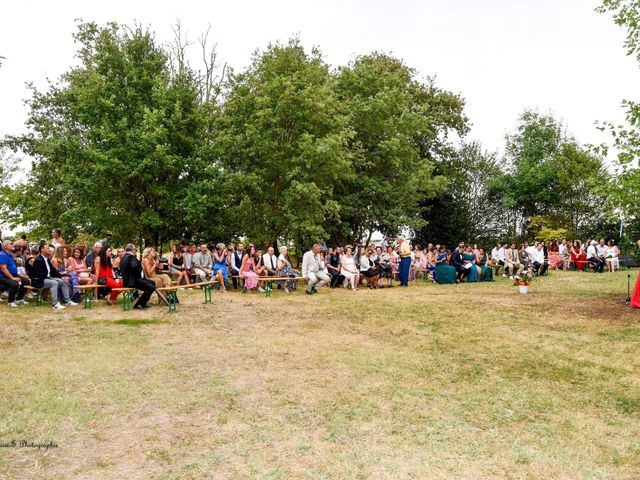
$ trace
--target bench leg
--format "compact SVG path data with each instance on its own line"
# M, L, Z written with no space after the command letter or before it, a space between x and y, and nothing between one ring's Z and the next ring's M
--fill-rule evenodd
M88 289L84 291L83 298L83 304L85 309L91 309L92 307L93 291L92 289Z
M272 289L272 281L268 281L265 287L265 292L266 298L270 298L271 297Z
M43 303L43 290L38 290L34 293L36 293L36 305L41 306Z
M173 313L177 312L177 294L174 290L168 293L167 299L169 306L169 313Z
M131 304L133 293L133 291L127 291L123 293L123 311L127 311L131 310Z
M242 279L242 293L247 293L247 290L245 285L245 281L246 280Z
M212 290L211 285L205 285L203 289L204 293L205 300L204 301L205 304L211 304L212 302Z

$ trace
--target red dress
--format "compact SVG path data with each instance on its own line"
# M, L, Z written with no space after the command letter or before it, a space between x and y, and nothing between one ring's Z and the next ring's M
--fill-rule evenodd
M570 254L571 258L571 262L572 261L578 270L584 271L586 262L586 255L583 249L581 247L578 251L578 255L575 254L575 250L573 247Z
M121 288L123 284L122 280L116 280L113 276L113 271L111 265L105 268L100 265L99 267L98 278L106 278L107 282L105 286L111 288ZM115 302L119 293L120 292L114 292L112 291L110 295L111 301Z
M634 290L631 299L630 306L636 308L640 308L640 275L638 275L638 276Z

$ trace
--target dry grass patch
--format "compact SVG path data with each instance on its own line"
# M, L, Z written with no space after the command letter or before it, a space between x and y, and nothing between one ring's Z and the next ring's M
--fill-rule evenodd
M531 296L521 296L506 280L488 284L438 287L420 282L410 287L358 292L325 290L314 296L276 292L272 296L214 293L214 305L203 305L200 292L182 292L177 315L157 306L145 312L123 312L116 307L77 308L55 313L43 306L8 311L4 306L0 337L6 360L0 366L0 440L54 441L60 446L46 451L0 448L0 478L150 478L173 479L237 478L640 478L640 361L637 354L640 341L640 315L619 303L626 291L626 276L554 272L533 285Z

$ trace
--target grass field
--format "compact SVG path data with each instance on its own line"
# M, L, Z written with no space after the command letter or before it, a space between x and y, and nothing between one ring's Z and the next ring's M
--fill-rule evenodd
M214 294L214 305L202 305L202 292L183 292L176 315L156 306L146 312L123 312L119 307L67 308L63 313L34 305L14 311L1 304L0 441L56 442L57 449L0 448L0 478L172 479L247 478L381 478L640 479L640 313L619 303L626 297L626 274L553 273L533 284L527 297L501 277L496 283L439 287L419 281L408 288L353 292L323 290L315 296L277 292L269 299L257 294Z

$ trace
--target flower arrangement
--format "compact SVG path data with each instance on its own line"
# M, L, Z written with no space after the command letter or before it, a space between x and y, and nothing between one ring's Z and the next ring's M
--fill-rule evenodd
M528 269L524 269L518 277L518 275L514 276L514 286L528 286L531 282L533 279L534 275L532 271Z

